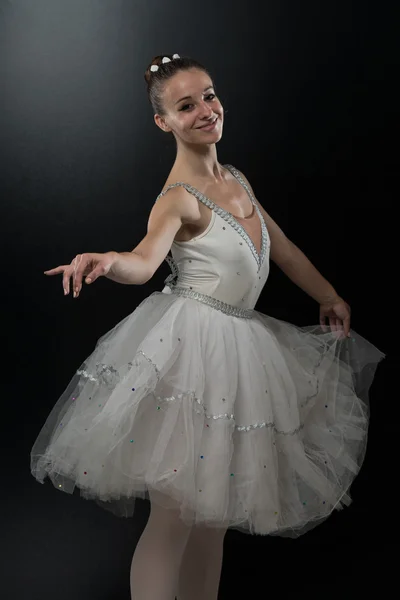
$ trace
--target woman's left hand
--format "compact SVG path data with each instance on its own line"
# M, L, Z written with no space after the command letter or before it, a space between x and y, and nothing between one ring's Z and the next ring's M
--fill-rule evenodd
M344 336L350 337L350 328L351 308L342 298L338 297L330 301L320 304L320 323L323 331L327 332L327 327L324 320L328 317L330 326L332 331L343 332Z

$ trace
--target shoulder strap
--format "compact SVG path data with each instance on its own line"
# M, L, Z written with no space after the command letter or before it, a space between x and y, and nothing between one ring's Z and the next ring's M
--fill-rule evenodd
M177 182L170 185L157 196L156 201L162 196L166 194L169 190L175 187L180 186L184 187L186 191L194 195L198 200L212 208L216 207L215 203L204 195L198 190L192 186L186 183L182 182ZM229 164L225 164L224 167L229 170L244 188L247 192L252 203L256 204L255 200L251 191L249 187L243 178L240 173L236 168Z
M176 281L178 277L179 273L179 269L177 264L175 260L172 256L172 251L170 248L169 252L171 256L167 255L165 260L170 267L172 272L166 279L164 283L170 287L173 285L176 285ZM183 182L178 182L169 185L156 197L155 203L159 198L163 196L171 189L178 186L183 187L190 193L195 194L194 188Z
M255 199L249 187L246 182L243 178L240 173L236 168L229 164L227 164L223 166L228 169L230 171L243 187L246 191L248 193L249 197L253 204L257 204L256 203Z
M181 186L185 188L187 192L195 196L197 199L211 208L215 209L216 207L215 203L207 197L201 192L196 188L190 185L183 182L176 182L178 183L171 184L162 192L158 195L156 200L167 193L169 189L179 186Z
M187 184L183 182L179 182L172 184L168 185L166 189L164 190L157 196L156 201L162 196L163 196L171 189L178 186L185 187L186 190L189 191L190 186Z
M238 171L230 164L226 164L222 165L227 169L234 174L234 171Z

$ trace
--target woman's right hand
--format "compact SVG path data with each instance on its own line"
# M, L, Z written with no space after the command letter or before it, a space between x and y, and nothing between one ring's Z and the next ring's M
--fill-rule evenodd
M70 279L72 276L73 282L73 297L77 298L82 287L82 278L86 277L85 282L89 284L95 281L98 277L107 275L118 257L118 252L111 251L106 253L90 253L78 254L72 261L70 265L63 265L44 272L47 275L55 275L63 273L63 277L62 282L65 296L70 292Z

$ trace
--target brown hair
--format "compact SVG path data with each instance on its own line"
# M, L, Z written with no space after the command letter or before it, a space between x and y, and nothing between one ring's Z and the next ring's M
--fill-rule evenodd
M186 57L173 59L171 55L161 55L153 58L146 71L144 77L147 84L148 97L153 109L154 114L159 113L162 117L165 113L162 103L162 95L165 82L181 70L187 70L193 68L201 70L210 75L207 69L196 60ZM169 57L171 62L162 63L162 57ZM156 65L160 68L156 71L151 71L150 68L152 65Z

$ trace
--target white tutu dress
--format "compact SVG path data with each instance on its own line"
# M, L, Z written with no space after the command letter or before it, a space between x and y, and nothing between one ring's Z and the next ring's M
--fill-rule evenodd
M345 339L318 326L299 327L253 310L269 274L269 235L261 213L250 190L237 170L226 165L248 192L263 227L260 254L242 225L230 214L185 182L180 184L211 209L211 221L205 233L187 242L174 242L167 260L173 269L162 292L152 293L129 315L98 340L92 354L82 364L49 415L31 450L31 473L43 484L47 475L57 489L71 494L77 485L82 496L121 516L133 516L136 498L149 499L149 489L164 493L166 506L178 503L182 521L216 527L224 525L247 533L296 537L325 520L333 510L351 504L349 489L362 464L366 447L369 415L368 394L378 364L386 355L354 331Z

